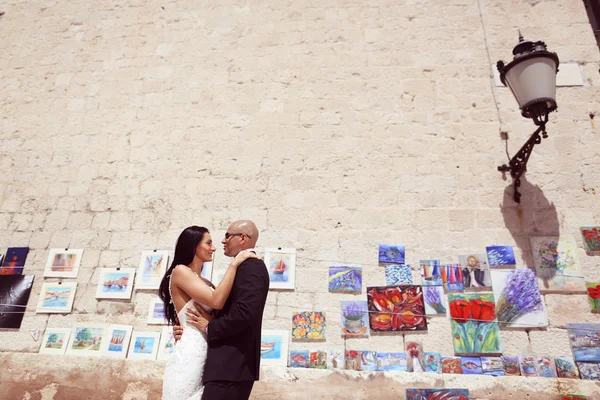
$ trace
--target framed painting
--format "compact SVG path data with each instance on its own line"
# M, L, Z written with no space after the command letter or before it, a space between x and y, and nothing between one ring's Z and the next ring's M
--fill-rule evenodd
M342 319L341 323L342 329L342 337L369 337L369 329L368 306L366 301L341 301L341 309Z
M309 368L318 369L327 369L327 352L325 351L310 351L309 354Z
M405 262L405 248L403 245L395 244L379 244L379 252L378 259L379 263L404 264Z
M176 342L173 333L173 326L164 326L162 329L161 338L159 343L159 347L157 355L157 360L168 360L171 355L175 350L175 346Z
M586 323L568 323L566 324L569 336L570 343L575 361L580 362L600 362L600 324Z
M102 355L101 349L104 340L107 340L106 335L108 328L108 324L82 323L76 323L73 327L66 353L70 355L97 356L98 357Z
M309 368L309 363L310 355L308 350L290 350L290 368Z
M157 325L164 325L168 323L168 322L165 318L164 308L164 304L162 300L158 297L152 297L150 300L148 313L147 318L147 324L152 325L152 324Z
M425 399L430 400L470 400L468 389L440 388L423 389L419 388L420 389L406 388L406 400L421 400Z
M579 379L579 372L575 363L574 359L571 357L555 357L555 363L558 377L560 378Z
M483 374L482 366L480 357L463 356L461 359L463 374Z
M161 333L159 332L134 331L132 335L131 342L127 356L130 359L138 359L155 360L157 357Z
M133 326L127 325L119 325L111 324L107 329L107 333L102 343L101 354L112 358L119 358L124 359L126 357L132 334Z
M433 352L425 352L423 357L424 367L424 372L440 374L442 373L441 354Z
M573 237L543 236L530 236L529 238L535 270L542 293L581 292L585 290L584 278L582 272L579 260L578 249L575 241Z
M44 282L42 285L41 291L36 310L36 313L71 313L77 286L77 282Z
M360 351L361 363L360 370L363 371L377 371L377 352L373 351Z
M580 372L581 379L586 380L591 380L600 381L600 364L593 362L577 362L577 366Z
M297 340L325 340L326 324L326 317L325 312L315 312L308 311L304 312L297 312L292 314L292 339Z
M44 277L76 278L77 276L82 257L83 249L56 248L52 248L49 253L44 272Z
M512 246L507 245L505 246L490 246L486 247L486 251L488 263L490 268L495 268L510 269L516 267L516 261L513 248Z
M134 279L136 270L133 268L101 268L96 294L96 299L130 299L132 292Z
M505 376L503 363L501 357L481 357L481 367L484 375L497 376Z
M463 277L462 272L462 268L460 264L444 264L440 266L443 285L446 291L463 291L464 289Z
M423 351L422 344L418 342L411 341L406 343L407 367L408 372L424 372L424 355Z
M344 358L344 369L349 370L361 371L361 351L351 350L346 350Z
M373 287L367 287L367 295L370 331L388 332L399 331L418 331L427 330L427 322L425 316L425 309L422 290L422 286L410 285L401 285L397 286Z
M515 356L504 355L501 356L504 372L506 376L521 376L519 357Z
M442 316L447 314L447 308L445 298L445 294L443 286L424 286L422 290L423 290L423 295L425 308L425 312L427 316Z
M442 372L445 374L463 374L461 359L461 357L451 356L442 356Z
M169 255L167 250L155 250L151 251L143 251L141 257L137 273L136 282L136 289L158 289L163 276L168 266L168 261Z
M377 371L407 371L407 366L406 353L391 352L381 353L377 352Z
M520 370L522 376L533 377L539 377L539 365L536 357L531 356L519 355Z
M410 265L406 264L386 264L385 267L386 285L390 286L401 285L413 285L412 269Z
M23 319L31 292L34 279L34 275L4 275L0 277L0 315L3 315L0 319L0 328L7 329L19 329Z
M451 326L453 338L453 342L455 354L460 355L490 355L502 353L499 329L495 311L495 303L493 294L489 293L468 293L462 294L452 293L448 295L449 306L451 317Z
M71 328L47 328L45 332L39 352L43 354L56 354L60 355L65 354L71 333Z
M532 270L526 268L524 269L492 270L491 275L496 306L495 311L501 327L525 329L539 327L546 327L548 323L544 309L542 299L535 274Z
M333 265L329 267L329 292L341 292L360 293L362 290L362 267L358 265Z
M296 248L266 248L265 251L264 261L269 273L270 283L270 289L295 289Z
M461 270L463 281L464 290L469 291L474 291L478 290L491 291L491 280L489 267L486 254L466 254L459 256L459 263L462 268Z
M271 330L263 329L261 333L261 351L260 355L261 361L261 365L277 365L285 367L288 365L288 356L289 332L285 330Z
M440 260L420 260L420 266L422 281L422 286L440 286L443 284Z
M331 350L329 351L328 352L328 361L327 368L330 369L343 369L344 367L344 352L341 350Z
M600 255L600 227L596 226L588 226L586 227L581 227L580 229L583 239L584 248L586 252L590 255Z
M591 311L593 313L600 313L600 282L586 282L587 295L588 301L590 305Z
M26 259L29 251L29 247L11 247L13 248L8 248L6 253L3 258L0 254L0 275L21 275L23 271Z
M551 378L557 378L557 374L555 362L553 358L545 357L538 357L539 375L540 377Z

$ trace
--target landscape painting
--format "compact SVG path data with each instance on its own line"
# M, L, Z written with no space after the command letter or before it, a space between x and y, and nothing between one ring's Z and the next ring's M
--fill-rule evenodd
M169 256L167 250L154 250L152 251L146 251L142 252L137 274L136 289L158 289L163 276L168 266L168 260Z
M56 354L61 355L65 353L69 340L71 333L71 328L47 328L45 332L39 352L45 354Z
M73 326L69 344L67 350L67 354L74 355L97 356L101 356L102 354L101 349L104 338L108 328L108 324L78 323Z
M569 338L575 361L580 362L600 362L600 324L586 323L566 323Z
M41 291L36 310L36 313L69 313L71 312L77 286L77 282L44 282L42 285Z
M134 331L134 332L131 338L131 342L128 353L127 358L138 359L155 360L157 357L161 332L146 332Z
M369 337L369 322L367 301L356 301L346 300L348 301L341 300L342 322L341 320L342 328L342 337Z
M269 273L270 283L269 289L295 289L296 248L267 248L265 251L264 261Z
M378 259L379 263L404 264L405 262L405 248L403 245L395 244L379 244L379 255Z
M44 277L52 277L75 278L77 277L78 272L82 257L83 249L75 249L53 248L50 251L44 272Z
M410 285L400 285L398 286L372 287L367 287L367 294L370 330L383 332L398 331L416 331L427 330L427 322L425 316L425 309L422 290L422 286Z
M409 284L407 285L413 284L412 270L410 265L406 264L386 264L385 267L386 285L391 286L402 285Z
M362 267L358 265L333 265L329 267L329 291L334 292L349 292L360 293L362 290Z
M288 349L289 331L283 330L271 330L263 329L261 335L261 347L260 351L261 365L271 365L288 366Z
M530 236L530 245L533 257L533 261L540 287L541 293L582 292L585 290L584 280L579 260L578 249L574 238L561 236Z
M506 245L508 246L490 246L486 247L487 258L490 268L497 268L510 269L516 267L516 261L513 248L514 247Z
M326 324L326 317L324 312L315 312L307 311L305 312L301 312L293 313L292 318L292 339L297 340L325 340Z
M407 362L405 353L397 353L391 352L381 353L377 352L377 371L407 371Z
M468 389L439 388L424 389L420 389L406 388L406 400L470 400Z
M96 299L130 299L132 293L134 278L136 270L132 268L101 268L96 294Z

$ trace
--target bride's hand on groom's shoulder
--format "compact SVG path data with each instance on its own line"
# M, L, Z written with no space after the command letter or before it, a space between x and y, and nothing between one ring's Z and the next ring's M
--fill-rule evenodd
M248 251L242 251L235 257L233 262L236 267L240 265L242 263L249 258L259 258L254 252Z

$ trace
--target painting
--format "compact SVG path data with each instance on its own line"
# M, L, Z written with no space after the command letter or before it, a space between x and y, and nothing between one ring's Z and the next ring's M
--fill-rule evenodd
M344 361L344 366L346 370L351 370L360 371L361 369L361 352L359 351L352 350L348 350L345 352Z
M407 371L412 372L424 372L424 355L422 345L421 343L412 341L406 343L407 369Z
M293 313L292 320L292 339L297 340L325 340L326 320L325 312L299 312Z
M468 389L442 388L416 389L410 388L406 388L406 400L470 400Z
M334 292L349 292L360 293L362 290L362 267L358 265L333 265L329 267L329 291Z
M460 264L444 264L440 266L443 285L446 291L463 291L464 289L463 277L462 272L462 268Z
M534 270L526 269L492 270L491 275L493 286L493 291L496 303L496 314L501 327L525 329L539 327L546 327L548 323Z
M100 271L98 284L96 294L96 299L130 299L132 293L134 278L136 270L133 268L102 268Z
M425 352L423 357L424 367L424 371L426 372L440 374L442 373L441 354L433 352Z
M378 259L379 263L401 264L405 264L405 248L403 245L395 244L379 244L379 255Z
M83 249L51 248L49 253L44 272L44 277L76 278L77 276L82 257Z
M270 289L295 289L295 283L296 248L267 248L265 251L264 261L269 273L270 283Z
M584 323L566 323L569 338L575 361L596 362L600 362L600 324Z
M583 275L579 261L578 250L574 238L570 237L544 236L530 236L529 238L535 270L542 293L579 292L583 292L585 287Z
M19 329L21 325L24 316L34 280L34 275L4 275L0 277L0 328L7 329Z
M425 286L422 288L425 307L425 311L426 315L431 316L441 316L446 315L447 310L444 291L443 286Z
M453 338L453 342L455 354L460 355L479 355L498 354L502 352L500 338L500 333L495 312L495 305L493 293L472 293L458 294L452 293L448 295L449 306L451 317L451 326Z
M77 286L77 282L44 282L42 285L40 295L35 313L71 313Z
M164 326L162 329L157 356L157 360L168 360L174 352L176 343L173 333L173 326Z
M342 321L341 319L342 333L342 337L369 337L369 327L368 308L367 301L341 301Z
M461 357L449 356L442 356L442 372L446 374L463 374L461 359Z
M596 226L590 227L581 227L580 229L583 239L584 248L586 252L590 255L596 255L600 254L600 227Z
M360 354L361 359L360 366L360 371L377 371L377 352L371 351L361 351Z
M288 364L288 355L289 331L283 330L273 330L263 329L261 333L261 350L260 348L261 365L276 365L286 367Z
M521 376L519 357L515 356L503 355L501 357L505 375L508 376Z
M407 371L407 367L406 354L404 353L391 352L381 353L377 352L377 371Z
M513 248L514 247L506 245L507 246L490 246L486 247L487 258L488 262L490 268L495 268L510 269L516 267L516 261Z
M574 359L571 357L555 357L555 363L558 377L560 378L579 379L579 372L575 363Z
M126 357L130 342L133 328L131 325L120 325L110 324L107 330L107 334L104 339L101 348L101 355L113 358L119 358L124 359Z
M308 350L290 350L290 367L295 368L309 368L309 360L310 356Z
M459 263L462 267L461 271L462 273L464 290L470 291L483 290L491 290L491 277L486 254L466 254L459 256Z
M310 351L309 354L309 368L318 369L326 369L327 367L327 352L325 351Z
M562 395L561 396L561 400L583 400L587 399L587 396L582 395L564 394Z
M413 284L412 270L410 264L386 264L385 269L386 285L391 286L398 285Z
M393 331L418 331L427 330L427 322L425 316L425 309L422 290L422 286L408 285L400 285L398 286L374 287L367 287L367 294L370 330L386 332Z
M557 378L557 373L555 364L554 359L547 357L538 357L539 376L547 378Z
M26 259L29 251L29 247L11 247L13 248L8 248L4 258L0 257L0 275L21 275L23 271Z
M147 316L147 324L164 325L168 323L165 317L164 304L162 300L158 296L153 296L150 300L149 308Z
M56 354L61 355L66 352L67 347L71 333L71 328L47 328L45 332L39 352L43 354Z
M481 367L484 375L497 376L505 376L503 363L501 357L481 357Z
M108 324L86 323L76 323L73 327L66 353L70 355L95 356L101 356L102 344L108 329Z
M440 261L438 260L420 260L420 266L422 281L422 286L440 286L443 284Z
M344 367L344 352L340 350L329 350L328 353L327 368L330 369L343 369Z
M483 374L482 366L480 357L463 356L461 358L461 362L463 374Z
M600 313L600 282L586 282L587 295L591 310L592 313Z
M167 250L154 250L152 251L143 251L141 257L137 273L137 276L135 284L137 289L158 289L163 276L168 266L168 261L169 255Z
M157 357L161 332L152 332L134 331L131 338L131 342L127 356L127 358L136 359L155 360Z
M577 366L580 373L581 379L586 380L593 380L600 381L600 366L598 363L584 362L577 362Z
M537 357L520 355L519 360L521 375L529 377L539 377L539 365L536 358Z

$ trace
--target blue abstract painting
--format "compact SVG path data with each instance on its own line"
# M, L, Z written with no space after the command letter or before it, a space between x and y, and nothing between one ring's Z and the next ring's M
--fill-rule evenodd
M388 263L405 264L405 248L403 245L383 244L379 244L379 263Z
M514 252L512 246L487 246L486 249L489 267L493 268L496 267L509 268L513 268L516 266L516 262Z
M407 264L389 264L385 266L386 285L391 286L407 284L413 284L413 279L412 275L411 266Z

